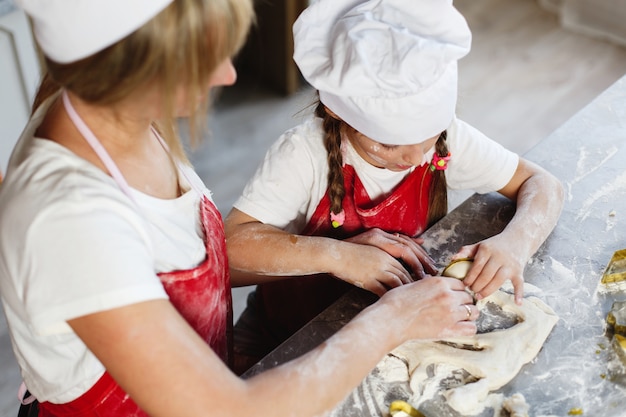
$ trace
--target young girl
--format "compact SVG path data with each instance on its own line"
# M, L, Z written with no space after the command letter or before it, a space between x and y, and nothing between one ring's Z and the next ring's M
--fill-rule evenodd
M234 332L238 348L253 359L266 353L355 285L378 294L437 272L434 262L422 250L418 236L447 212L446 189L471 189L483 193L497 191L517 203L517 212L503 233L459 250L453 258L474 258L474 263L463 283L480 299L496 291L506 279L512 281L517 302L521 304L524 265L554 228L562 206L563 190L557 179L539 167L515 155L454 116L457 94L457 61L470 50L471 34L464 19L448 1L419 0L353 1L317 2L302 14L294 26L295 60L305 78L319 91L319 100L314 117L284 134L269 150L264 161L225 221L233 284L256 274L257 288Z
M438 278L393 290L322 346L296 361L243 382L229 370L230 286L222 221L204 185L187 162L174 128L175 117L198 117L211 87L232 84L236 78L230 59L243 43L252 17L252 3L244 0L23 0L19 2L33 20L35 35L45 55L48 73L35 100L34 112L13 153L0 192L0 294L14 350L27 390L39 400L22 411L38 416L275 416L291 409L300 416L322 415L351 391L386 352L409 338L439 338L457 334L474 335L477 311L458 280ZM404 320L393 322L400 314L407 314Z

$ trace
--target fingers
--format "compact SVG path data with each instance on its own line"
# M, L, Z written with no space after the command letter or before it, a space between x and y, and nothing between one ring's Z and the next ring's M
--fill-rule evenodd
M463 335L472 335L476 333L476 320L479 315L478 308L472 303L473 299L465 290L463 283L457 279L444 277L429 276L424 279L396 289L390 292L391 297L397 296L391 305L407 317L408 321L410 337L417 338L438 339Z
M389 288L392 288L413 282L413 280L407 270L403 267L401 263L394 259L386 272L384 270L379 280Z
M389 239L394 243L395 251L392 255L402 260L411 270L414 274L417 280L424 278L427 274L434 275L438 273L435 262L421 246L414 239L402 234L397 233L389 236Z
M488 262L482 266L480 262L475 262L463 282L467 287L475 293L475 298L478 300L485 298L497 291L507 280L511 280L515 291L515 300L516 304L521 305L523 297L523 289L524 281L521 273L517 273L514 268L499 264L496 262Z
M471 304L463 304L459 307L462 308L461 314L461 318L457 321L474 321L478 318L479 314L479 310L478 309L475 305Z
M474 245L468 245L464 246L453 256L452 256L451 260L456 260L468 258L474 258L477 252L479 246L476 244L472 244Z
M524 290L524 282L523 277L519 276L517 276L511 279L514 289L514 293L515 301L517 305L521 305L523 299L524 293L523 288Z
M438 272L435 262L421 246L423 239L410 237L399 233L388 233L380 229L374 228L345 240L349 242L373 246L386 252L393 257L402 261L415 276L416 279L421 279L428 274L434 275Z
M390 261L386 270L378 271L373 275L363 281L353 281L352 284L365 289L379 296L381 296L391 289L413 282L413 281L408 272L398 261L390 257Z
M438 274L438 269L436 263L421 245L423 244L424 240L420 238L409 238L413 243L416 250L415 252L424 270L427 274L434 275Z

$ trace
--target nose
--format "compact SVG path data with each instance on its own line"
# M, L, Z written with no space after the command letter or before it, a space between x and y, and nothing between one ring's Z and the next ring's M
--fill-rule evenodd
M237 77L237 73L235 69L231 59L227 59L217 67L211 78L211 87L216 86L228 86L233 85L236 81Z
M413 166L417 166L421 165L424 155L421 144L417 144L413 145L406 145L403 154L403 160L409 164Z

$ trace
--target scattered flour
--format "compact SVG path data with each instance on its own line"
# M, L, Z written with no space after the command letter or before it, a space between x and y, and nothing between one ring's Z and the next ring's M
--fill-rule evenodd
M602 199L606 199L609 201L617 195L620 190L626 190L626 170L621 175L617 176L612 182L607 183L589 196L583 203L576 218L577 221L584 221L594 210L593 206L598 201Z
M505 399L503 395L491 392L503 387L518 374L522 366L535 358L558 319L554 311L539 299L531 296L524 299L521 307L515 304L512 295L504 291L498 291L477 303L480 309L490 302L499 305L504 311L518 315L518 324L506 329L438 342L417 340L405 343L386 356L363 382L330 416L336 417L363 416L387 416L389 402L399 399L405 400L417 407L435 399L441 401L461 415L477 415L487 408L493 409L496 417L507 406L518 414L510 414L515 417L527 417L528 410L524 411L525 402L521 395ZM533 289L529 287L528 292L532 293Z

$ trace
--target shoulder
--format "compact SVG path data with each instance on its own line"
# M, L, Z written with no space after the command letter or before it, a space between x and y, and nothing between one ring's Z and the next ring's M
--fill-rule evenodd
M243 212L265 223L272 224L278 227L285 227L293 221L304 218L310 206L317 203L327 186L327 175L328 169L326 151L323 141L324 135L320 119L313 118L285 132L271 147L254 175L247 184L234 206Z
M313 117L293 128L288 130L280 136L276 142L271 146L267 156L284 155L305 158L312 158L317 159L320 154L325 154L326 152L324 145L324 133L320 119Z
M13 164L0 189L0 236L3 251L8 248L3 244L8 240L22 239L24 245L43 239L52 242L59 237L54 233L67 238L72 233L76 233L84 241L87 229L90 235L111 233L111 224L116 224L115 229L125 228L142 237L145 244L149 244L146 224L131 202L121 191L110 177L100 170L54 142L40 139L35 139L20 161Z
M258 181L269 183L280 181L281 185L291 184L295 187L309 188L313 182L317 182L319 175L324 175L327 170L327 152L324 145L324 134L320 119L312 118L282 134L276 142L270 147L254 177Z
M448 146L452 156L446 176L448 184L452 189L470 189L480 192L486 192L497 191L507 184L515 172L519 161L519 156L487 136L479 130L464 121L455 118L448 131Z
M0 188L0 269L7 279L0 283L3 291L12 288L19 293L25 288L31 288L29 298L22 300L34 327L41 331L62 324L66 319L91 312L103 305L111 306L116 302L121 290L129 290L125 299L141 299L140 288L152 297L163 297L163 291L155 277L153 245L149 225L133 204L107 175L53 142L39 140L28 155L13 168ZM46 313L53 309L58 315ZM91 298L99 303L88 303Z

